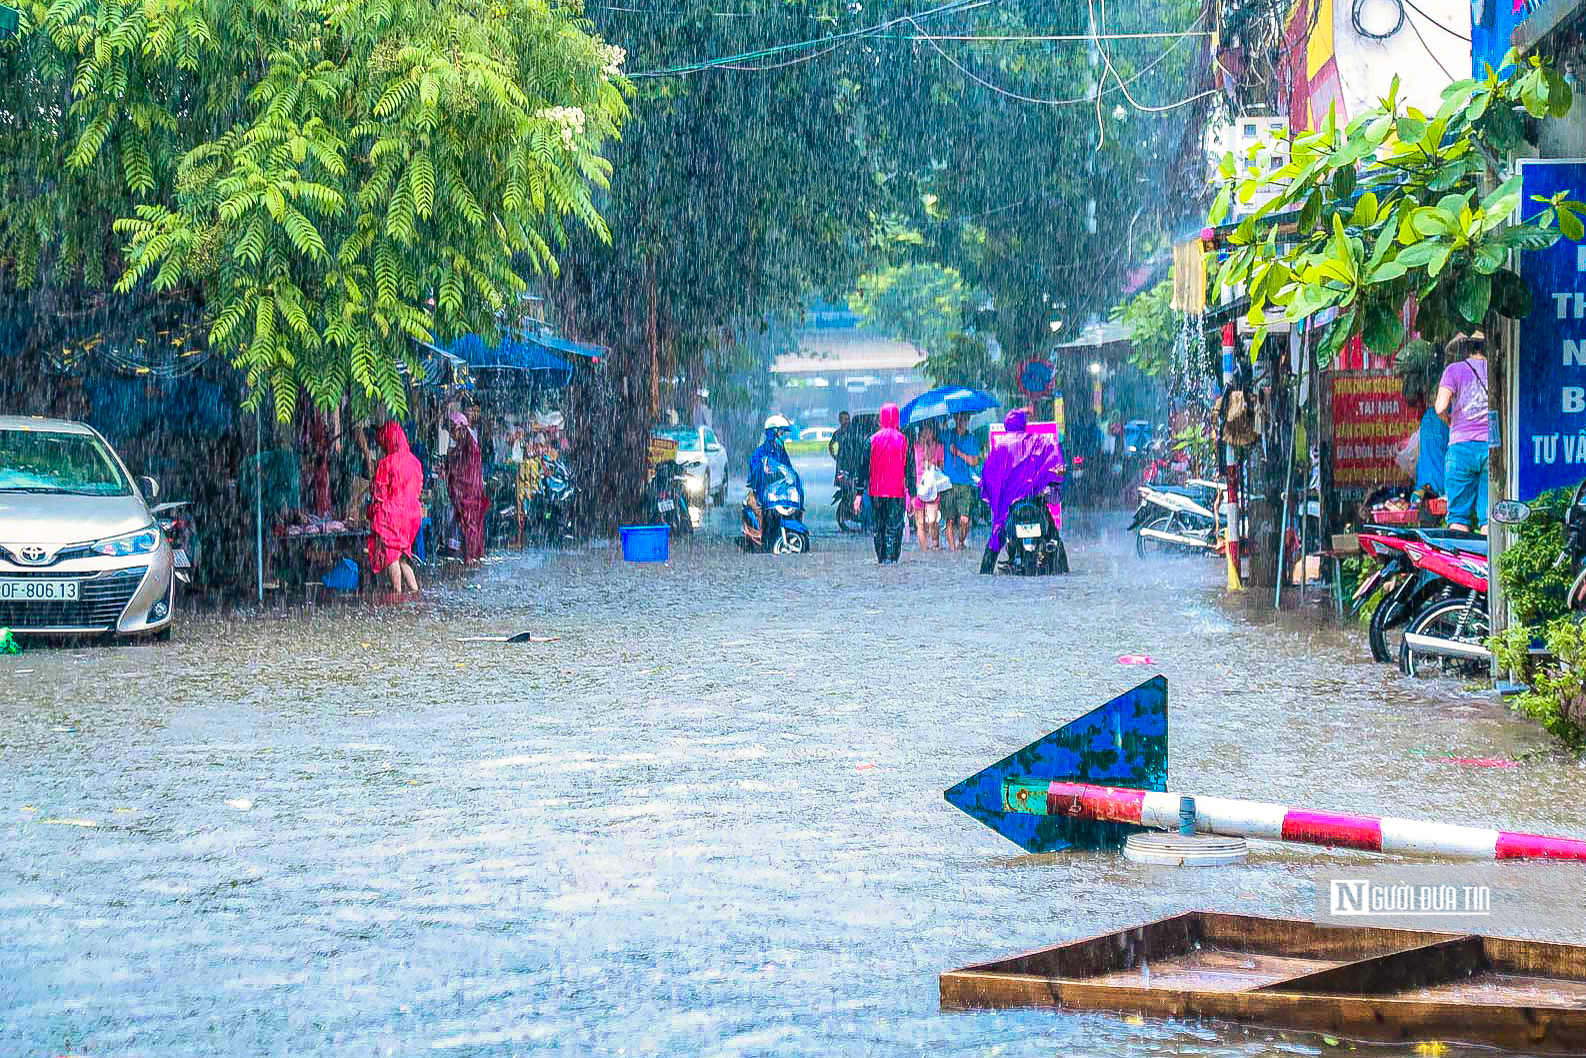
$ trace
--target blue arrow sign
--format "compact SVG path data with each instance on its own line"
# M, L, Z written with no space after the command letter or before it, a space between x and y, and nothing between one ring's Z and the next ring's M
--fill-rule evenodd
M1167 790L1167 680L1159 674L944 791L946 800L1029 852L1044 853L1070 849L1119 849L1129 833L1144 829L1137 826L1004 811L1004 779L1014 778L1083 782L1163 792Z

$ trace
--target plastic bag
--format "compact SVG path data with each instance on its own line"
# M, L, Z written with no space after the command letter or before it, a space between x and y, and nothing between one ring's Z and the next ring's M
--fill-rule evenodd
M931 466L920 475L918 497L922 502L929 503L934 501L942 494L950 489L952 483L942 470Z
M1394 458L1396 465L1407 474L1413 475L1416 473L1419 459L1420 431L1418 426L1399 446L1396 450Z

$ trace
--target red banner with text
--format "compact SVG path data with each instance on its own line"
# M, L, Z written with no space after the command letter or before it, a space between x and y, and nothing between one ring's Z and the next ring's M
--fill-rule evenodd
M1328 397L1332 428L1333 485L1337 490L1363 495L1381 484L1413 484L1414 476L1400 467L1396 458L1407 439L1418 429L1419 415L1404 401L1401 378L1391 373L1340 371L1328 373Z

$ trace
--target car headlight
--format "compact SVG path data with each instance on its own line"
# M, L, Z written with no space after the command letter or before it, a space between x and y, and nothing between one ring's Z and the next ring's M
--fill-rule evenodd
M154 552L159 544L160 532L157 527L151 526L133 533L98 541L89 549L95 554L118 557Z
M693 474L687 474L685 482L685 487L688 492L692 494L702 494L704 491L704 481L703 477Z

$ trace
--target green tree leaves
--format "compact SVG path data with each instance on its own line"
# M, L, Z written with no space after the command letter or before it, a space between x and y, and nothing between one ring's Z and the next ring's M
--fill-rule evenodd
M1316 351L1325 362L1357 331L1374 352L1391 355L1408 336L1404 313L1413 306L1415 332L1438 344L1458 332L1483 327L1492 312L1515 317L1529 310L1529 293L1517 275L1504 267L1512 252L1544 249L1561 236L1577 241L1586 236L1586 205L1563 194L1536 200L1522 221L1519 178L1494 167L1519 141L1519 111L1538 117L1568 113L1571 91L1555 71L1541 60L1510 55L1515 70L1509 78L1461 81L1447 87L1436 115L1400 105L1396 81L1379 108L1359 115L1340 131L1331 119L1316 131L1290 134L1274 153L1288 161L1274 172L1241 174L1223 166L1219 203L1230 193L1242 202L1267 193L1271 199L1231 233L1232 251L1217 272L1218 289L1247 289L1259 341L1268 311L1276 307L1292 323L1323 312L1334 312Z
M269 0L56 0L33 4L38 28L22 42L35 76L0 83L0 112L30 117L0 124L0 266L13 265L22 283L42 282L41 264L122 260L117 287L181 291L208 311L210 345L234 358L259 400L267 393L276 413L290 416L301 393L325 407L337 403L349 385L366 400L401 409L411 340L493 330L525 285L514 266L551 270L573 224L606 236L594 199L609 183L610 167L599 155L627 115L617 57L566 9L522 0L458 0L440 6L415 0L305 0L287 10ZM54 105L70 91L67 113Z

